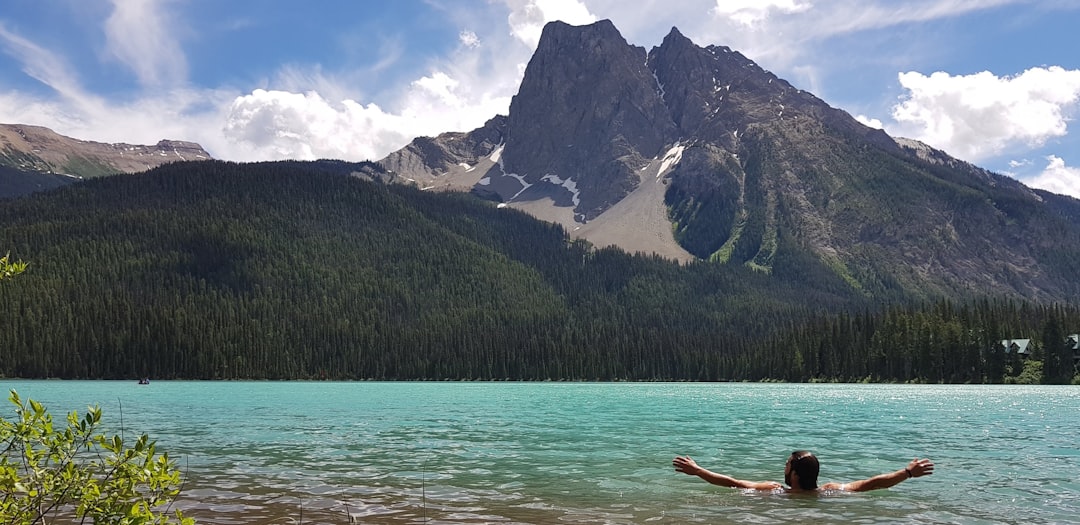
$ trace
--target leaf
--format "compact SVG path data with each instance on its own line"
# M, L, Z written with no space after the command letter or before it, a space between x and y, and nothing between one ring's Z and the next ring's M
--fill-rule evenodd
M71 513L85 521L102 524L142 524L195 523L177 511L173 519L167 514L156 515L153 509L179 494L180 474L165 455L156 456L154 443L146 434L140 437L132 448L126 448L121 436L91 435L93 427L101 418L100 408L90 408L83 419L73 412L66 419L66 427L55 426L52 417L41 403L28 399L25 405L13 390L10 398L15 405L18 418L12 421L0 417L0 448L7 444L0 456L0 524L62 523L70 521Z

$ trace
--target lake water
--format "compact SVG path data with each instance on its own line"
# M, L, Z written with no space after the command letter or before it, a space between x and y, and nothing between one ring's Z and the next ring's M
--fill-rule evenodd
M187 482L179 506L202 523L232 524L301 523L519 523L672 524L695 523L1080 523L1080 387L642 383L624 384L578 383L158 382L144 386L123 382L0 380L0 386L45 403L55 416L98 403L116 432L122 411L125 435L148 433L185 469ZM901 468L914 456L932 458L937 472L882 491L811 498L747 492L719 487L673 471L671 461L675 455L689 454L707 468L743 479L782 481L784 460L793 449L812 449L822 461L821 481L847 481Z

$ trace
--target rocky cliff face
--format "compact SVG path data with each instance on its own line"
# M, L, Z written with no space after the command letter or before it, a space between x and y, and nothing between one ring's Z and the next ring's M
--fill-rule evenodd
M204 160L212 158L201 146L195 143L175 140L163 140L154 145L109 144L75 139L58 134L45 127L13 124L0 124L0 166L5 166L23 174L20 179L36 179L37 174L50 175L39 179L47 180L46 187L54 186L57 176L66 176L74 179L95 177L119 173L134 173L148 170L166 163L184 160ZM0 187L0 195L11 196L6 188ZM13 177L14 171L8 171L8 175ZM35 183L30 183L28 187L35 187Z
M746 265L783 277L833 279L874 297L925 297L974 292L1063 299L1080 295L1080 201L1030 190L1014 180L982 170L913 141L892 138L764 70L738 52L721 46L699 47L673 28L662 44L648 52L628 44L609 21L579 27L553 22L545 30L507 117L498 117L476 131L421 139L381 161L400 180L423 181L422 186L467 189L567 227L572 234L596 243L685 260L699 259Z
M638 171L675 139L675 127L660 95L655 78L647 66L645 49L628 45L610 22L605 21L581 28L557 22L546 25L535 55L529 63L519 91L511 103L508 124L509 129L502 158L504 173L521 175L523 184L532 184L521 198L556 197L562 192L576 191L575 210L583 221L591 220L625 197L639 185Z
M433 138L420 136L404 148L389 155L379 163L388 171L385 181L414 184L423 188L468 189L476 185L482 176L498 162L498 154L504 144L508 119L504 116L496 116L488 121L484 126L468 133L452 132L445 133Z

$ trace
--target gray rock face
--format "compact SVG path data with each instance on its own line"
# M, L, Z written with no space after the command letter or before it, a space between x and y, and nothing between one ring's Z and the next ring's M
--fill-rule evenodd
M1080 231L1080 201L1044 196L1009 178L990 173L913 142L890 137L770 73L736 51L720 46L698 47L674 28L651 52L628 44L609 21L576 27L557 22L547 24L507 116L496 118L478 130L419 139L381 162L399 178L434 187L468 190L564 226L574 235L607 245L684 260L699 259L742 265L788 277L830 279L877 297L932 297L974 290L1030 297L1070 298L1080 290L1068 260L1080 260Z
M434 184L449 185L455 174L474 167L504 143L508 119L504 116L497 116L487 121L484 126L468 133L456 132L443 133L436 137L418 137L404 148L392 153L379 162L388 170L392 182L412 182L425 187ZM465 187L459 184L459 189Z
M508 133L502 166L506 172L522 175L526 182L536 184L545 176L552 176L564 181L573 180L580 196L578 210L588 220L620 200L638 185L636 172L675 138L675 127L659 93L656 82L647 66L645 49L628 45L609 20L583 27L574 27L555 21L545 27L537 50L527 68L519 92L511 101Z

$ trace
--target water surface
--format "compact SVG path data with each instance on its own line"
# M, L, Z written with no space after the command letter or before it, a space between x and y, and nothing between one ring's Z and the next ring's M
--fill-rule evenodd
M363 523L589 523L604 524L759 523L1080 523L1080 387L642 383L154 382L147 387L125 382L0 380L0 386L45 403L56 414L100 404L111 431L119 432L121 412L126 436L148 433L181 465L187 480L179 506L202 523ZM880 492L811 498L746 492L714 486L671 470L671 458L685 453L710 469L744 479L782 481L783 462L793 449L812 449L822 461L821 481L850 481L903 467L913 457L932 457L937 473Z

